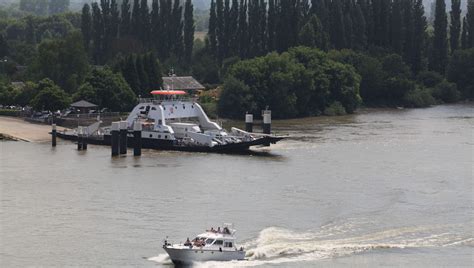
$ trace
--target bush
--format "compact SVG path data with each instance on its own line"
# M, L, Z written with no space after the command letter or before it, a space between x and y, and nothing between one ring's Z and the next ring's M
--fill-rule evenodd
M445 80L440 83L434 88L433 87L432 93L433 97L446 103L450 103L458 101L460 97L460 93L457 89L457 85L454 83L449 82Z
M474 97L474 48L463 50L456 50L452 56L449 64L447 70L447 77L450 82L456 83L458 88L461 92L464 98L468 98L473 99Z
M405 105L405 106L409 107L413 107L417 108L422 107L427 107L436 104L436 101L432 95L429 89L422 87L417 87L413 90L411 90L406 93L404 97Z
M325 109L324 114L329 116L344 115L346 114L346 111L344 107L340 102L336 101L335 100L330 106Z
M239 118L243 116L247 111L253 111L256 109L255 104L253 100L253 96L250 91L250 88L241 81L231 77L224 82L224 88L222 92L217 106L217 110L219 114L224 117L233 118Z
M229 69L228 74L220 100L218 110L220 115L226 117L241 118L246 111L257 115L267 106L275 112L271 115L275 118L289 118L320 114L331 104L337 100L344 108L345 112L353 113L362 100L359 95L360 77L351 65L331 60L325 52L307 47L295 47L282 54L272 53L265 56L237 62Z
M423 85L428 88L433 88L443 81L444 79L444 77L440 74L434 71L422 71L424 72L420 72L417 77L417 81Z

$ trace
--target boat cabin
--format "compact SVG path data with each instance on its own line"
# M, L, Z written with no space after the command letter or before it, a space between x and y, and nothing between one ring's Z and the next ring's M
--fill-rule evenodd
M197 236L196 238L192 240L193 246L198 246L202 247L219 249L224 250L229 250L234 249L235 245L234 240L235 242L235 238L231 235L221 233L207 232Z

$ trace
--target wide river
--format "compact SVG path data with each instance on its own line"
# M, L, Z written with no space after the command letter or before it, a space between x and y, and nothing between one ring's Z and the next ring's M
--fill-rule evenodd
M355 115L339 117L324 117L274 122L273 131L291 137L266 150L267 153L250 156L156 151L145 150L139 159L130 155L111 159L109 147L92 146L85 152L78 152L72 142L62 141L53 150L49 143L0 142L0 267L42 266L109 267L127 266L156 267L172 265L161 247L166 235L173 242L180 242L208 228L231 222L236 226L239 241L247 250L247 261L223 263L210 262L198 264L206 267L238 266L305 267L324 266L474 266L474 190L473 186L474 118L474 103L418 109L362 111Z

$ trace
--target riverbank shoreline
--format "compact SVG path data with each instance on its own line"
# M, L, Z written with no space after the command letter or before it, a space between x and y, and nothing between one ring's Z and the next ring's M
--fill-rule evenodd
M22 118L6 116L0 116L0 136L2 136L2 140L13 140L31 142L44 142L48 141L52 138L49 133L51 130L51 126L43 124L32 123L26 121Z

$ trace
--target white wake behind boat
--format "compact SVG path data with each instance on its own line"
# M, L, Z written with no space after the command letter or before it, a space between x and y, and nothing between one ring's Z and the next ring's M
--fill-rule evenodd
M191 264L195 262L216 261L220 261L245 260L245 252L242 247L238 248L235 243L235 234L236 230L232 228L232 224L224 224L224 228L215 230L211 228L211 230L206 230L206 232L198 235L191 242L188 238L186 242L178 244L172 244L165 240L163 248L167 253L175 264Z

